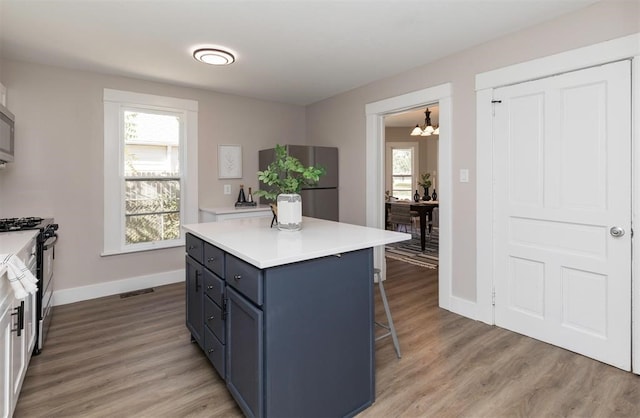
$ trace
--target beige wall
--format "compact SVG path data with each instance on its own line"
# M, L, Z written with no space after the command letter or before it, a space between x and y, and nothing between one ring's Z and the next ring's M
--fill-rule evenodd
M453 295L473 301L476 301L475 241L476 169L475 112L475 75L482 72L627 35L640 31L640 3L633 1L604 1L577 12L478 46L414 70L372 83L307 107L307 139L309 143L340 146L340 172L350 174L341 176L340 191L340 221L365 224L365 160L365 104L449 82L452 83L452 138L453 196L440 195L439 199L451 199L453 211L453 273ZM470 170L470 183L458 183L457 174L462 167Z
M60 238L56 253L56 286L58 290L180 269L184 266L184 247L105 257L101 257L103 234L103 89L108 88L196 100L199 104L199 200L201 205L219 206L232 205L236 198L239 184L256 187L257 153L259 149L271 147L276 143L304 143L305 127L305 108L198 90L124 78L9 61L4 61L2 79L9 92L9 105L16 118L16 160L0 173L0 217L21 216L53 216L60 225ZM244 180L218 181L217 176L217 144L238 144L243 146ZM232 184L234 193L229 196L222 195L223 183Z

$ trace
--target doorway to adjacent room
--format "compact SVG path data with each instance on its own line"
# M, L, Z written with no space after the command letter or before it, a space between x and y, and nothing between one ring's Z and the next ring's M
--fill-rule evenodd
M367 163L367 203L366 216L367 226L385 228L385 182L384 167L385 161L384 120L385 116L420 108L424 109L431 104L438 103L440 112L439 124L441 128L439 138L440 145L438 151L438 185L441 204L439 208L439 263L438 270L439 292L439 306L446 309L465 312L465 302L452 295L451 282L451 144L452 137L450 129L451 117L451 83L441 85L383 100L366 105L367 127L366 159ZM378 248L374 255L375 265L385 271L384 248Z

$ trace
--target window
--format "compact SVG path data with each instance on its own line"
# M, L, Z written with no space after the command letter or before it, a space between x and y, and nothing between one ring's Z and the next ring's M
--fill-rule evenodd
M400 199L411 199L412 195L412 177L413 173L412 154L413 156L412 149L404 149L392 148L392 195Z
M417 167L415 163L416 156L416 145L408 143L387 143L387 156L388 160L387 164L389 176L387 187L391 195L399 199L405 199L412 200L415 190L415 178L417 174Z
M197 102L193 101L104 89L105 137L105 190L104 255L184 245L184 239L180 228L183 223L197 222Z

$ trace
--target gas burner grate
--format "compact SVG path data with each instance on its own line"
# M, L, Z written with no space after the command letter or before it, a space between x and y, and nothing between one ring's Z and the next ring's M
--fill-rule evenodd
M43 220L43 218L35 217L26 217L22 218L4 218L0 219L0 232L15 231L25 229L29 229L34 227L40 224Z

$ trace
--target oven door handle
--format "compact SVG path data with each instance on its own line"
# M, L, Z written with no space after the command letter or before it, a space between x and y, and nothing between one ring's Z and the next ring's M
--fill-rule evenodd
M49 249L49 247L53 247L56 242L59 236L55 235L46 240L43 244L43 250L45 250L45 251Z

